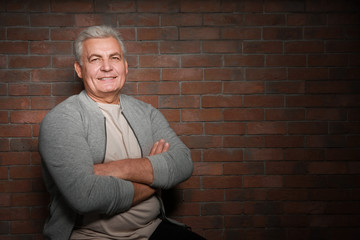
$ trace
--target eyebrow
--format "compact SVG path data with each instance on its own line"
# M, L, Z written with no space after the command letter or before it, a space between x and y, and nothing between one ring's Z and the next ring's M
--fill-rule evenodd
M112 53L108 56L111 57L116 56L120 56L122 59L122 54L118 52L113 52L115 53ZM99 54L98 54L94 53L96 54L92 54L87 58L89 59L93 57L101 57L102 59L103 56Z

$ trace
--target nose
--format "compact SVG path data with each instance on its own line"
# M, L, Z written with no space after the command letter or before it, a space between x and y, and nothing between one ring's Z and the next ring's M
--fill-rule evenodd
M107 72L112 70L112 66L110 62L111 61L105 60L103 60L101 66L101 71L105 71Z

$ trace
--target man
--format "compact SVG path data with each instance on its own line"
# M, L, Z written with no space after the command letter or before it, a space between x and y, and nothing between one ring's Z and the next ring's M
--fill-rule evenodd
M190 177L193 167L189 149L183 144L170 127L161 113L150 105L120 93L125 82L128 71L128 65L124 56L125 49L117 31L108 26L94 26L81 32L75 42L76 61L74 65L76 73L83 81L85 89L80 94L70 97L50 111L41 123L39 139L39 150L42 158L43 174L46 186L51 196L50 215L44 227L44 235L48 239L203 239L182 226L171 223L164 217L163 206L156 193L156 189L168 189Z

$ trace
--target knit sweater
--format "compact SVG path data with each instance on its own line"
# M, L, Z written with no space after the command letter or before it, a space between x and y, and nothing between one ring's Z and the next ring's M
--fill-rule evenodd
M39 151L42 158L43 176L47 189L51 196L50 213L44 227L44 236L48 239L68 240L78 215L95 212L111 216L126 211L131 207L134 191L132 183L128 181L109 176L99 176L94 174L93 165L104 162L106 146L106 127L104 117L96 103L83 90L81 93L68 98L53 109L46 115L41 124L39 138ZM130 96L121 94L120 99L123 113L134 132L141 148L142 156L149 159L153 168L154 180L151 186L155 188L168 189L187 179L191 176L193 168L190 151L181 141L170 127L163 115L155 108ZM164 138L170 145L169 151L148 157L154 142Z

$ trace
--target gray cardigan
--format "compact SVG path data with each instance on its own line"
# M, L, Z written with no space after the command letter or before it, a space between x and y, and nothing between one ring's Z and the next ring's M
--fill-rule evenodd
M62 102L48 113L41 123L39 139L39 149L42 159L43 175L46 186L51 196L50 215L44 226L44 236L48 239L69 239L77 216L85 213L96 212L108 215L117 214L127 210L131 207L134 191L132 183L128 181L108 176L98 176L94 174L93 165L104 161L106 146L106 132L105 119L97 105L83 90L79 95L75 95ZM121 95L120 99L123 113L137 137L143 157L147 157L152 164L154 176L152 187L164 189L170 188L185 180L191 176L193 168L190 151L181 141L170 127L168 123L161 113L150 105L129 96ZM154 142L162 138L171 144L169 151L158 155L148 156Z

